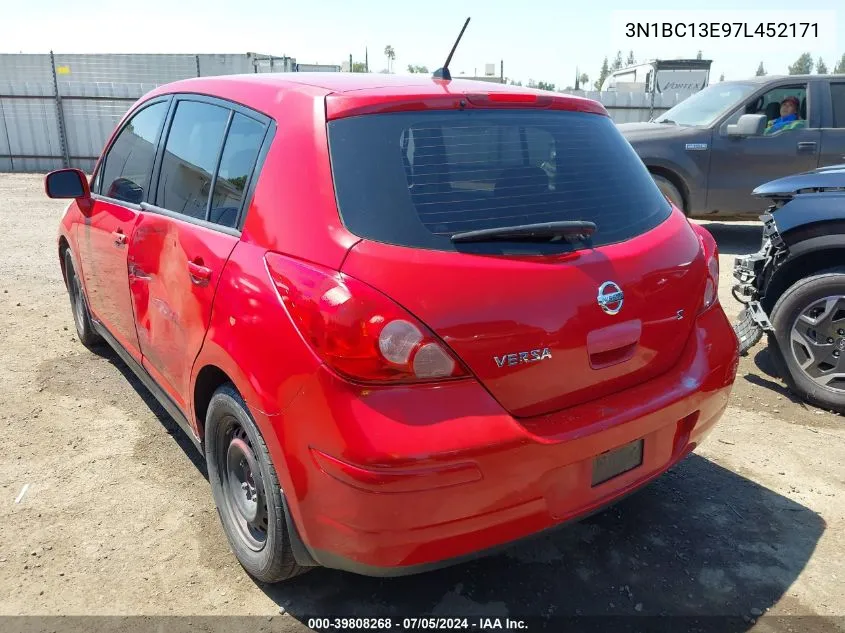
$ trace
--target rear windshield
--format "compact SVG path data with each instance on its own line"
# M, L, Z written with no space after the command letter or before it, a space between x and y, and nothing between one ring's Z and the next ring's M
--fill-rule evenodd
M668 217L671 209L633 149L606 116L576 112L516 110L470 110L409 112L358 116L328 122L328 131L332 168L339 209L344 226L361 238L405 246L443 250L468 249L469 244L454 245L449 238L459 232L554 221L581 220L595 222L594 247L628 240L655 227ZM521 245L515 250L548 250L550 245ZM572 247L558 244L551 247L560 250Z

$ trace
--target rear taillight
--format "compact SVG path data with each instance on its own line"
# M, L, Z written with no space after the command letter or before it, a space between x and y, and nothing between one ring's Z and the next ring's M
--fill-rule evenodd
M696 224L691 224L698 237L704 253L706 266L706 279L700 313L705 311L710 308L718 302L719 267L718 248L712 234L704 228Z
M440 380L467 376L467 371L434 334L407 311L378 291L364 283L336 271L309 264L275 253L268 253L265 258L269 274L290 317L304 339L327 365L340 374L355 381L378 383L403 383Z
M718 286L719 274L718 249L714 247L714 253L708 257L707 264L707 277L702 305L702 311L706 310L718 301Z

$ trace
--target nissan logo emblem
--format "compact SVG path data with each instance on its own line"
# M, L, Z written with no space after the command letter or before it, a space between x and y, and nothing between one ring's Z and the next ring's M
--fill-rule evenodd
M617 314L621 309L623 304L624 294L620 287L614 282L610 281L606 281L599 287L598 291L597 300L598 304L605 313L612 315Z

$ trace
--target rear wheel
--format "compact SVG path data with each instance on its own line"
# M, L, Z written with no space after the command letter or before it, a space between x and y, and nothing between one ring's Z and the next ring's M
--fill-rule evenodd
M64 252L65 273L74 322L79 340L85 346L90 349L96 347L102 340L94 329L81 281L75 270L70 250Z
M671 200L674 205L686 213L683 201L683 196L677 188L671 181L664 177L656 174L652 174L653 179L662 193Z
M265 443L242 398L232 386L228 384L219 388L212 397L208 408L205 433L208 473L214 499L229 543L240 563L250 575L263 582L272 583L286 580L308 569L297 564L293 555L285 520L279 481Z
M772 311L771 320L775 331L774 336L773 356L782 376L792 391L807 401L822 407L845 413L845 272L821 274L803 279L792 286L781 296Z

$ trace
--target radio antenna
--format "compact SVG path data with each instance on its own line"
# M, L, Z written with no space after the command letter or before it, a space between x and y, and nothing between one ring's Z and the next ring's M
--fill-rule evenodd
M452 79L449 69L449 65L457 47L471 19L468 16L449 54L443 67L437 70L433 73L433 77L437 79L450 80Z

